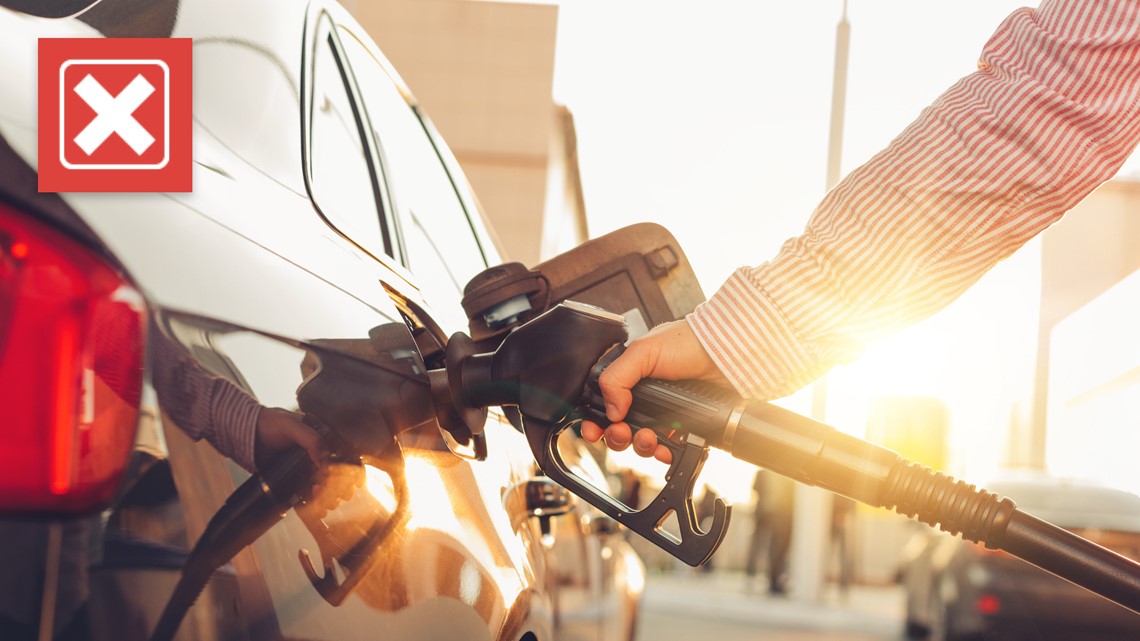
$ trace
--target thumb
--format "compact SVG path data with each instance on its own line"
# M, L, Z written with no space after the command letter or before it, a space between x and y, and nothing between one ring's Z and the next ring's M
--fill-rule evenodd
M655 359L651 351L645 348L643 343L634 342L599 376L599 384L606 406L607 419L615 423L625 418L632 402L632 388L643 378L647 376L653 371Z
M288 423L289 437L293 442L306 450L310 458L315 464L320 464L327 452L323 439L319 433L301 421Z

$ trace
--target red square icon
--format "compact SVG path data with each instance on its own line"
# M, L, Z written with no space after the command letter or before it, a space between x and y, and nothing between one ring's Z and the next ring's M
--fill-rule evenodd
M192 123L191 119L192 49L191 39L155 38L80 38L39 39L39 192L186 192L192 189Z

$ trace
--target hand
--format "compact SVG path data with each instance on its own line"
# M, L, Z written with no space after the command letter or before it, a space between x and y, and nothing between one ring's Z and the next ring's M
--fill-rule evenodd
M364 465L345 463L334 463L325 466L310 490L311 494L306 500L307 508L315 518L322 519L328 514L336 509L343 503L352 499L361 488L365 488L367 479Z
M279 408L262 407L258 413L256 431L255 457L259 465L294 445L304 448L314 463L319 466L328 453L323 439L318 433L303 422L303 414Z
M632 402L631 390L642 378L651 377L669 380L696 379L727 383L725 378L698 340L686 321L680 320L660 325L644 336L633 341L627 348L601 375L599 383L606 406L607 418L613 423L604 430L595 423L584 421L581 430L582 435L587 441L596 442L604 436L607 444L613 451L622 451L633 445L635 452L644 457L653 456L664 463L671 463L672 453L657 441L657 434L651 429L641 429L632 435L630 426L623 422Z

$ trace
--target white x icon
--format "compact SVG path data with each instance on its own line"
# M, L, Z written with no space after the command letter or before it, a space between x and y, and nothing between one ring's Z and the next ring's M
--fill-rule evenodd
M156 90L140 73L116 96L112 97L100 83L90 75L86 75L73 89L95 112L97 116L74 138L74 142L88 155L98 149L113 133L117 133L137 155L141 155L155 142L155 138L133 117L134 111Z

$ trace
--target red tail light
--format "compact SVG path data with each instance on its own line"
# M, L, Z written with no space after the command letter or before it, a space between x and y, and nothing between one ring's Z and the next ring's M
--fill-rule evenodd
M977 599L975 606L979 613L985 615L994 615L1000 612L1001 608L1001 603L998 597L990 594L984 594Z
M130 456L138 419L146 313L140 295L93 251L56 230L0 205L0 498L0 513L27 512L83 513L104 506L113 495Z

